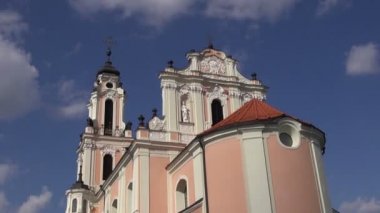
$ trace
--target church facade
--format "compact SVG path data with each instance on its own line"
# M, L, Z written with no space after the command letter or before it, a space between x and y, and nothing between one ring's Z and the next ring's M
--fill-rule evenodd
M211 46L199 52L192 50L187 53L188 67L181 69L174 68L172 61L160 74L162 97L162 117L154 109L151 119L145 121L144 117L140 115L138 127L133 131L130 123L124 123L123 116L126 94L120 81L120 73L112 64L110 60L98 71L88 106L89 117L77 150L77 180L66 192L67 202L66 213L191 213L232 213L256 212L265 213L333 213L328 196L322 158L325 148L325 134L313 125L288 115L269 105L266 101L267 88L254 74L250 80L240 74L237 68L237 61L223 52L215 49Z

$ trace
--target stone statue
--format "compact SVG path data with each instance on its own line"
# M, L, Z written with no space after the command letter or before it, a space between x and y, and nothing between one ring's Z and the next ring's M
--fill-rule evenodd
M189 122L189 110L186 106L184 102L182 102L181 113L182 111L182 122Z

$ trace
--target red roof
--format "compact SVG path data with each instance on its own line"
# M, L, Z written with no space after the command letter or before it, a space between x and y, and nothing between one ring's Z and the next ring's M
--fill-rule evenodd
M217 129L235 124L248 122L253 121L262 121L279 117L286 116L286 114L276 109L263 101L256 99L252 99L252 100L243 105L242 107L223 120L219 122L213 126L209 129L200 134L201 135L214 131Z

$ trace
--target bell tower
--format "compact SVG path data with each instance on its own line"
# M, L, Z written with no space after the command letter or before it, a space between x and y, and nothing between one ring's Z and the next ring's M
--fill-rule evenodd
M77 150L78 159L77 161L78 175L82 167L82 177L84 184L88 185L90 190L97 190L109 176L125 151L132 141L131 124L125 124L123 120L126 93L122 86L120 79L120 73L113 65L111 59L112 50L108 47L107 54L107 58L105 63L97 73L90 99L88 105L88 114L87 125L84 132L81 136L80 146Z

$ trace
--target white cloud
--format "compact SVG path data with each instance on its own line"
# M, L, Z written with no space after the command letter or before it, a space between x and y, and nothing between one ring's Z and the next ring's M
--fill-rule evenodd
M9 11L0 11L0 76L1 74L0 83L0 119L7 119L19 116L33 109L37 104L39 100L39 86L37 81L38 71L31 63L31 54L27 52L21 47L17 45L17 38L21 32L25 30L27 25L21 20L21 16L15 12Z
M222 18L228 18L238 20L252 20L256 21L262 19L272 21L274 21L292 9L299 0L232 0L209 0L207 2L206 15L213 17Z
M47 187L43 187L41 194L37 195L30 195L27 200L23 203L22 204L18 210L18 213L37 213L48 205L50 200L52 196L52 194L48 189Z
M63 80L65 81L60 81L58 84L58 96L60 101L59 105L56 110L56 112L60 117L67 118L77 118L84 115L86 111L87 95L87 93L77 88L75 88L75 81L73 80Z
M357 199L351 202L343 202L340 206L339 211L343 213L380 213L380 200L378 200L374 198L370 199L364 199L360 197L357 198Z
M68 118L76 118L79 116L83 116L86 111L86 102L73 102L63 106L62 106L58 108L58 112L61 117Z
M340 5L342 6L347 5L349 4L349 0L319 0L319 1L316 12L317 16L322 16L326 14L332 10Z
M71 6L82 15L88 16L100 12L119 12L126 18L134 16L137 20L142 21L146 24L159 27L171 20L181 15L195 13L194 7L199 8L203 15L209 17L239 20L251 20L255 21L264 19L267 20L274 21L292 9L299 0L214 0L203 1L197 0L115 0L68 0Z
M17 170L17 166L13 164L2 163L4 164L0 164L0 185L3 184L15 174Z
M190 8L196 1L192 0L106 0L108 1L100 0L68 0L71 6L76 10L83 15L90 15L95 13L104 11L113 12L117 11L122 13L123 17L130 17L134 15L138 16L140 18L138 20L146 23L146 24L158 27L179 15L186 14Z
M346 73L350 75L372 74L380 72L380 52L379 47L375 44L371 42L366 44L360 45L355 45L351 47L351 49L348 54L346 62Z
M0 213L5 213L7 208L9 205L9 203L6 197L5 193L0 191Z
M27 24L22 21L22 19L21 15L14 11L8 10L2 10L4 11L0 11L0 34L4 37L8 38L13 37L19 37L22 32L26 30L28 28Z

